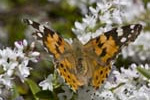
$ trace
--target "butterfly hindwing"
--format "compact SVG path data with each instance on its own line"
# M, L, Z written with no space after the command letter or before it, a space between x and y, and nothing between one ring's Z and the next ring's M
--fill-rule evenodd
M73 68L71 68L75 66L69 61L71 60L75 60L70 58L65 58L65 59L61 61L58 65L58 69L57 69L59 73L64 79L66 83L70 86L71 86L71 87L75 92L80 86L85 85L83 83L79 81L79 80L73 72Z
M111 64L109 64L105 66L98 65L98 67L96 71L95 69L92 79L92 86L96 89L98 89L104 82L107 78L111 70L111 66L112 68Z

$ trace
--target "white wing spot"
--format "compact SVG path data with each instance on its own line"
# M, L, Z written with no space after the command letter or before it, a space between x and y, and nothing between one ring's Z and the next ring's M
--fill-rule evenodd
M37 33L37 34L41 39L43 37L42 33Z
M126 41L127 40L126 37L123 37L121 40L122 43Z
M133 29L134 29L135 25L131 25L130 28Z
M131 33L134 33L134 30L132 30Z
M45 26L41 25L39 27L40 32L44 32L44 27Z
M31 26L33 23L33 21L29 20L28 21Z
M116 31L118 36L122 36L123 34L123 29L119 27Z

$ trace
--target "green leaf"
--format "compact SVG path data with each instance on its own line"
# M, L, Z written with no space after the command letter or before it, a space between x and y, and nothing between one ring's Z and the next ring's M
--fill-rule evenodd
M139 67L137 67L138 72L139 72L144 76L149 79L150 79L150 70L147 70L143 68Z
M19 97L19 95L16 85L14 85L13 88L13 93L12 91L13 95L12 93L12 99L17 99L15 98Z
M40 92L36 93L36 96L41 99L43 99L54 100L54 96L52 92L48 90L44 90L42 91L38 91Z
M40 91L40 89L37 84L33 81L29 79L26 80L26 81L28 84L34 96L35 100L39 100L36 96L35 94Z
M124 85L126 83L121 83L119 84L115 87L111 88L110 91L113 91L120 87Z

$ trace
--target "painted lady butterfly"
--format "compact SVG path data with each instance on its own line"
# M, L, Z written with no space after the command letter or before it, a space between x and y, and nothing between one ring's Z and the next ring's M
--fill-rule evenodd
M24 19L24 22L38 30L39 31L35 34L44 41L43 42L44 46L48 49L49 53L53 55L57 63L56 68L60 74L65 80L68 85L71 86L74 91L76 91L80 86L91 85L96 89L98 89L103 82L107 79L108 75L111 70L111 62L121 50L121 48L127 45L131 42L134 41L141 31L142 29L142 25L138 24L131 25L115 28L97 37L92 39L87 43L84 46L78 39L74 39L72 44L67 43L66 41L55 32L40 24L36 22L26 19Z

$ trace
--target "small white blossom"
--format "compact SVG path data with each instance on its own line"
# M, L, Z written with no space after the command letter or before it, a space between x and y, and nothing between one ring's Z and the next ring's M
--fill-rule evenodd
M54 78L53 80L53 74L50 74L47 79L46 79L38 84L40 85L38 86L41 86L43 90L48 90L53 91L53 82Z
M14 43L17 49L21 51L25 48L23 47L26 47L28 44L26 40L22 40L24 41L18 41Z
M30 74L30 69L32 68L28 67L27 67L29 60L23 60L25 61L21 62L22 63L18 65L18 72L17 70L18 75L20 78L23 83L25 79L25 78L29 76Z
M75 22L75 27L80 30L83 31L84 30L86 26L85 26L82 24L78 22Z
M6 86L7 89L8 87L8 89L12 87L13 83L12 82L12 78L6 74L1 74L0 77L0 84L2 84Z

